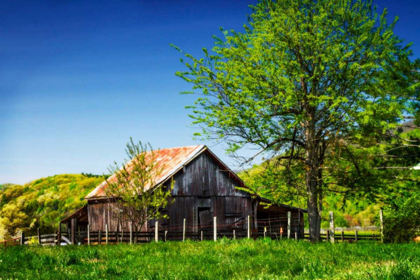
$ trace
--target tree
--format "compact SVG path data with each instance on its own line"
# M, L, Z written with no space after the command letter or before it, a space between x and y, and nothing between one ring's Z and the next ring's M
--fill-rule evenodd
M275 160L281 184L295 188L296 194L305 196L307 202L311 242L319 241L322 205L322 199L326 192L350 188L355 194L359 191L368 192L370 188L363 188L366 179L375 179L368 186L373 186L379 182L378 171L390 171L385 161L375 161L380 152L379 145L387 145L398 137L398 130L404 118L415 115L418 107L419 67L420 61L410 61L410 44L403 46L401 41L393 32L397 19L388 25L385 11L379 16L371 1L341 0L261 0L255 7L243 32L223 31L224 39L215 38L215 45L211 52L203 48L205 58L198 59L186 53L187 61L181 60L189 70L176 74L193 85L193 90L200 90L203 95L197 99L194 106L187 106L193 110L193 124L199 125L203 130L195 136L229 143L228 151L234 155L245 146L258 147L259 151L256 155L241 160L248 163L260 154ZM400 139L400 144L408 144Z
M151 219L165 219L169 217L160 211L168 204L172 202L170 189L157 182L157 178L161 175L164 168L157 160L159 151L154 151L149 143L144 145L139 141L136 145L130 137L130 141L127 145L126 152L128 159L121 167L115 162L114 165L109 167L110 174L114 174L106 180L107 185L105 191L110 201L110 205L114 205L115 212L121 219L125 219L131 222L136 232L141 231L144 225ZM173 181L171 187L173 187Z

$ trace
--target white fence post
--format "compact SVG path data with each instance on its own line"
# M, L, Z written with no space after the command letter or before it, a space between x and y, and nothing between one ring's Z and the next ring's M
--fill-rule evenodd
M251 237L251 220L250 215L248 215L247 220L248 220L247 223L247 238L250 239Z
M287 238L290 239L291 231L291 213L289 210L287 213Z
M217 241L217 218L218 217L214 216L214 241Z
M158 242L158 221L156 221L155 224L155 242Z
M335 243L335 233L334 216L333 211L331 211L329 212L330 228L331 233L330 237L331 243Z

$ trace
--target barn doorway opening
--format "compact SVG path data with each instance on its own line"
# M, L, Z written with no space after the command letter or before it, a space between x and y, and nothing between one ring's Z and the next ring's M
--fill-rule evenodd
M205 229L207 228L211 229L212 221L213 221L212 216L211 208L209 207L197 207L197 227L201 229Z

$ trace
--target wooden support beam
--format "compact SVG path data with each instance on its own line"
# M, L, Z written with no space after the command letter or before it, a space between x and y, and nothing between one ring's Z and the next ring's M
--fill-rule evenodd
M72 244L76 244L76 234L77 220L78 219L74 218L72 219L71 220L71 239L70 239Z
M133 244L133 224L131 221L130 226L130 244Z
M102 233L100 229L98 232L98 245L101 245Z
M201 231L201 240L202 242L204 238L203 234L203 231Z
M289 210L287 213L287 238L290 239L291 231L291 213Z

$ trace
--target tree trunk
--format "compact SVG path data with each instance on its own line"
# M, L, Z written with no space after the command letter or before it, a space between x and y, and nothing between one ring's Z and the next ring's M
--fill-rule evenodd
M308 198L308 203L307 201L308 211L309 228L310 240L312 242L317 242L321 241L320 236L321 217L320 212L321 209L318 205L318 186L316 181L310 179L311 183L307 178ZM309 187L308 185L309 182Z

